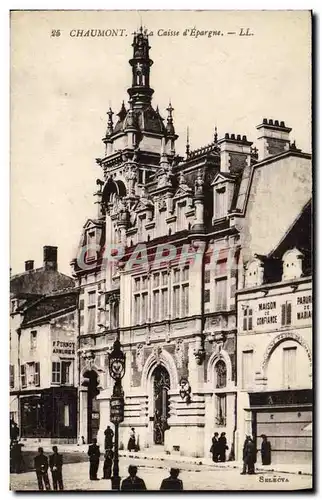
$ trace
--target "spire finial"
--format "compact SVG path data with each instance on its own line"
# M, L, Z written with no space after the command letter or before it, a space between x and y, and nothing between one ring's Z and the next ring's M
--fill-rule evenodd
M217 126L215 126L214 139L214 143L217 144L218 139Z
M188 157L190 153L190 144L189 131L189 127L187 127L187 132L186 147L186 156Z
M175 130L173 124L173 118L172 113L174 110L174 109L171 104L171 101L169 101L168 109L167 107L166 110L168 111L167 124L166 128L168 136L172 136L175 135Z
M113 114L114 114L111 108L111 104L107 112L108 117L107 130L107 135L109 135L113 133Z

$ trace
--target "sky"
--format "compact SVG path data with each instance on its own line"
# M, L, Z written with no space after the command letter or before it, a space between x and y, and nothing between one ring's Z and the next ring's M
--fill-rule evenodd
M71 275L70 261L76 254L82 228L88 218L95 216L94 197L96 179L104 177L94 158L103 156L104 146L101 140L105 133L109 105L117 114L123 100L128 101L127 89L131 84L131 69L128 62L132 55L132 33L142 24L152 32L150 56L153 60L150 82L154 89L153 106L158 105L163 118L170 98L174 109L174 123L178 136L177 153L184 155L187 125L190 131L191 149L211 143L215 125L221 138L226 132L244 135L255 143L258 133L256 127L264 117L282 120L292 128L291 137L302 150L311 152L311 73L310 14L305 11L100 11L19 11L11 14L11 266L13 274L24 271L24 260L35 259L35 267L42 266L42 246L57 245L59 270ZM123 36L105 37L71 37L70 32L78 29L123 30ZM195 37L197 31L221 31L220 35ZM244 34L249 29L250 36L238 36L242 27ZM60 36L51 36L53 31L60 30ZM164 35L171 30L172 36Z

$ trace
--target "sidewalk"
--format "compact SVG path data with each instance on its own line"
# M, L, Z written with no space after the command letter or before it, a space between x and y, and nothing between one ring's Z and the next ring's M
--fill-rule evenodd
M163 452L157 454L153 453L153 450L146 449L138 452L130 452L122 450L119 451L119 456L124 458L145 460L158 461L174 461L180 463L210 466L216 469L224 468L225 469L242 469L242 463L237 461L231 461L223 463L214 463L211 458L205 458L203 457L197 458L189 456L184 456L174 453L170 454ZM312 475L312 464L272 464L268 466L263 466L259 462L255 470L258 472L265 472L286 473L293 474ZM60 453L70 453L77 452L81 454L87 455L88 445L64 444L58 445ZM37 451L38 447L42 446L45 453L52 453L52 444L32 443L24 443L25 445L22 451Z

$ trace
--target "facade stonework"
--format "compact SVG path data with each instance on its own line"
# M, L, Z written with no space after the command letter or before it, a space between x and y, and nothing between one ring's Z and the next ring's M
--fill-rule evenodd
M169 103L166 121L152 105L153 90L150 86L151 62L148 37L141 30L133 40L132 85L129 89L129 107L123 103L115 121L113 110L109 110L103 157L96 160L101 169L103 179L98 179L95 200L97 214L84 225L77 255L72 263L74 277L79 293L79 411L78 434L90 442L94 436L103 444L105 426L110 425L110 402L113 382L108 372L107 357L118 336L126 357L125 375L122 382L125 396L124 422L120 425L120 444L126 449L131 427L135 427L141 449L157 446L167 451L200 457L210 455L211 439L215 431L226 433L228 448L225 458L234 459L239 452L244 428L240 431L236 409L240 396L238 351L240 311L236 306L236 292L244 288L247 264L256 254L256 244L261 246L261 254L269 255L287 231L310 197L310 156L290 146L288 135L291 129L264 120L260 127L259 147L255 149L245 136L226 134L220 139L216 131L212 143L193 151L187 143L185 156L177 155L173 108ZM293 203L291 217L283 214L281 230L267 207L280 198L282 186L275 183L276 188L265 208L258 195L273 183L276 172L285 177L288 168L300 197ZM267 145L273 139L283 140L283 150L273 155ZM257 240L257 225L265 225L265 242ZM304 176L296 185L295 172L298 165Z

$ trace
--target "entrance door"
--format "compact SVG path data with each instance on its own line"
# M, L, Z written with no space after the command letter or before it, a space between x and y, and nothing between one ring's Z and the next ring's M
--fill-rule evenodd
M169 375L167 371L164 367L160 365L154 370L153 377L154 401L154 443L162 445L164 444L164 435L165 431L169 428L167 422L169 415L169 404L168 391L170 388L170 379Z
M98 377L95 371L91 370L91 371L85 373L83 377L87 379L85 384L88 388L87 399L87 435L88 443L92 442L93 438L96 438L99 428L99 416L100 418L99 409L99 402L97 398L99 391L97 388L98 384Z

